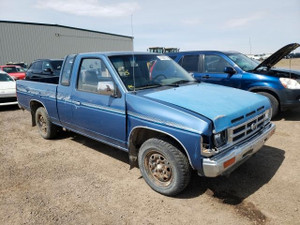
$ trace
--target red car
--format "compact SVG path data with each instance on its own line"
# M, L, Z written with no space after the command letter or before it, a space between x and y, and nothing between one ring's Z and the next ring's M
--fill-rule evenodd
M11 65L2 65L0 66L0 70L1 70L9 74L10 76L16 80L20 79L24 79L26 75L25 71L21 66Z

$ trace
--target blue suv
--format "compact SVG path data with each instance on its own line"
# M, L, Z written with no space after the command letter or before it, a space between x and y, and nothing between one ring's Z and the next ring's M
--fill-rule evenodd
M250 91L255 92L268 97L272 105L273 117L280 111L300 106L300 71L295 71L276 68L272 67L291 52L300 46L298 43L292 43L282 48L273 54L261 63L255 60L251 59L239 52L209 51L195 51L171 53L166 54L178 63L189 72L193 73L194 77L200 81L223 85Z

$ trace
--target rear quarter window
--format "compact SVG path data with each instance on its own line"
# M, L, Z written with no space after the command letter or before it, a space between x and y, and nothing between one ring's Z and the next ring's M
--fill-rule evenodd
M76 56L75 54L71 55L70 55L66 57L65 62L63 66L63 69L61 75L61 85L65 86L69 86L70 85L70 81L73 65L74 60Z

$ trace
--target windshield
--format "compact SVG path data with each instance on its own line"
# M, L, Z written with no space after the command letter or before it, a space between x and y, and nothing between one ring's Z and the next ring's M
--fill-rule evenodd
M25 72L21 67L3 67L3 71L5 71L7 73L14 73L23 72L21 73Z
M63 60L58 60L56 61L52 61L51 64L54 70L60 70L62 65Z
M11 77L4 73L0 73L0 82L10 81L14 81Z
M109 57L113 65L127 89L130 91L134 90L134 83L136 90L161 86L177 85L181 83L186 83L195 81L193 77L180 66L175 62L167 56L150 54L145 55L131 55L113 56ZM133 80L133 73L135 78Z
M227 56L243 70L247 72L254 70L259 64L260 63L256 61L247 57L247 56L240 53L234 53L230 54L227 54Z

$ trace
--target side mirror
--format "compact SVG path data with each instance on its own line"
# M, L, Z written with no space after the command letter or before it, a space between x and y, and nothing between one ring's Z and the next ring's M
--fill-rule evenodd
M99 93L105 95L107 95L115 97L119 97L118 93L117 88L116 89L113 81L99 81L97 87L98 94Z
M224 69L224 73L226 73L231 76L232 75L236 73L237 72L233 69L235 68L229 67L225 67Z

